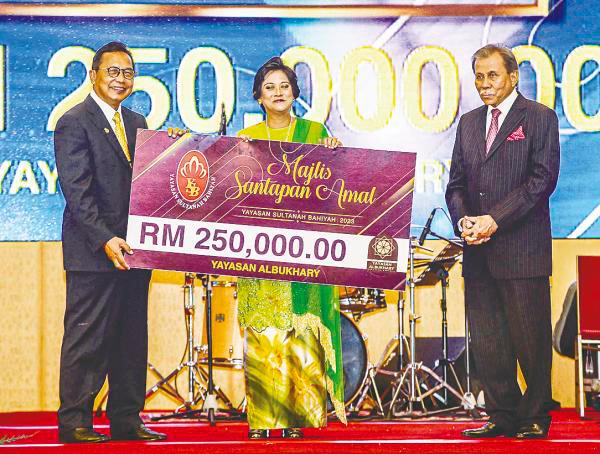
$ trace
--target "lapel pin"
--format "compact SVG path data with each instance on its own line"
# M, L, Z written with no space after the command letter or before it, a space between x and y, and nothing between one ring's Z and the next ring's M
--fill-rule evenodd
M104 132L107 134L109 134L109 132L110 132L108 128L104 128Z

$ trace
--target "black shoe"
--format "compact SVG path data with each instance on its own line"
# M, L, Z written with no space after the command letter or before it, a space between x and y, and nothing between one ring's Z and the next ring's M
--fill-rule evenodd
M111 427L112 440L125 440L148 441L152 441L163 440L167 438L166 434L160 433L147 428L144 424L139 424L141 425L125 428Z
M512 433L500 427L492 422L487 422L484 426L477 428L471 429L467 429L462 432L462 436L473 438L490 438L502 436L512 436Z
M248 436L249 439L265 439L269 437L269 430L265 429L249 429Z
M296 439L300 439L304 437L304 435L301 429L295 428L286 428L288 429L283 429L282 433L282 437L285 438Z
M516 439L535 439L546 438L548 434L548 428L536 423L523 425L519 428L516 434Z
M91 428L83 427L67 430L59 430L59 441L63 443L97 443L109 441L110 437L104 434L96 432Z

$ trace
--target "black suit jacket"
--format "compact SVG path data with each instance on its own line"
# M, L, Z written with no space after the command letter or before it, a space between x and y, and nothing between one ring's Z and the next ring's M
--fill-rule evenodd
M55 155L60 185L66 201L63 219L62 239L64 268L71 271L115 271L114 265L107 259L102 247L111 237L118 236L124 239L126 234L132 171L113 131L102 110L89 95L84 101L71 109L62 116L57 124L54 136ZM137 128L148 128L143 116L123 107L122 111L129 148L133 160Z
M446 201L458 235L457 222L464 216L491 215L498 225L498 230L486 244L475 246L464 246L463 276L477 278L486 267L493 277L499 279L550 276L552 266L552 242L549 209L549 198L556 185L559 171L560 152L558 120L554 111L519 94L503 123L488 154L485 153L486 120L487 106L482 106L462 116L459 122L451 165L449 182L446 191ZM511 141L507 139L521 125L525 139Z

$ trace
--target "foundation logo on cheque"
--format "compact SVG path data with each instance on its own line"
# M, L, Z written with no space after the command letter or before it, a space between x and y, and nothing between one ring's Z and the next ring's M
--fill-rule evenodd
M397 270L398 256L398 247L395 239L384 235L375 237L370 241L369 245L367 265L367 269L371 271L381 271L394 272Z
M187 209L192 209L201 207L208 199L211 195L215 185L215 178L210 175L210 167L206 158L203 153L197 150L189 150L181 159L178 164L176 174L170 174L170 189L178 204Z

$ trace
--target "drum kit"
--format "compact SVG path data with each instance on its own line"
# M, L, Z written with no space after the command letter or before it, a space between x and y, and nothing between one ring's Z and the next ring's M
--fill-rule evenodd
M387 343L377 363L369 364L366 340L357 323L365 314L388 309L383 291L376 289L340 289L340 310L351 315L341 314L343 360L344 366L345 404L350 416L378 416L387 418L418 417L453 411L465 411L469 417L479 417L474 396L471 391L468 342L465 342L465 387L461 381L454 366L455 360L449 358L446 290L448 283L448 270L462 255L462 245L451 242L435 257L414 253L419 249L428 252L434 252L418 244L417 240L411 239L407 288L409 303L409 336L404 336L404 319L405 303L401 294L397 304L398 316L397 334ZM434 285L441 281L442 296L440 306L442 311L441 356L436 362L436 366L432 369L416 359L416 324L420 317L416 312L415 289L416 285ZM465 340L468 339L468 327L465 319ZM415 277L415 269L424 268L419 275ZM451 404L458 401L456 407Z
M458 410L465 411L472 417L478 417L475 399L471 391L468 346L468 328L465 320L466 372L466 387L461 384L454 367L454 361L448 357L448 344L446 292L448 281L448 270L462 255L462 246L452 241L435 257L416 254L417 249L433 253L411 237L407 278L409 336L404 335L405 302L401 293L398 303L398 321L397 332L387 344L376 364L369 364L367 341L358 324L363 316L387 310L386 294L380 289L339 287L344 381L344 400L349 417L378 416L388 418L417 417ZM226 419L240 418L245 410L245 400L235 406L222 389L213 381L213 367L223 370L243 369L244 337L237 320L237 283L235 278L224 279L214 276L186 273L184 287L184 311L186 322L186 346L182 361L170 374L163 376L149 362L149 370L159 379L147 392L147 398L161 390L180 404L174 413L154 418L195 417L205 414L213 425L217 410ZM442 297L441 302L442 316L441 357L433 369L416 359L416 324L420 317L416 312L414 288L418 285L433 285L441 281ZM202 280L204 306L206 311L201 343L197 344L194 332L195 303L194 298L195 280ZM185 373L187 384L186 392L181 392L177 385L178 377ZM414 272L420 268L424 269L417 277ZM458 402L458 406L451 407L451 402Z

